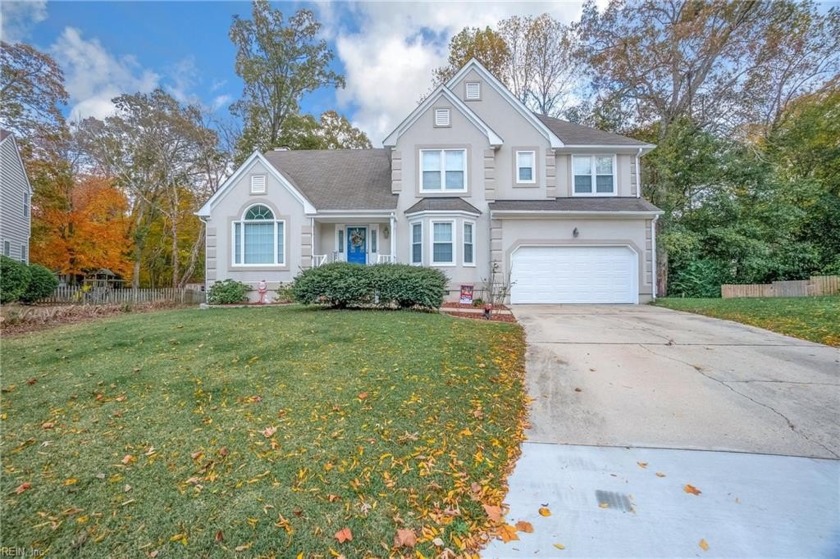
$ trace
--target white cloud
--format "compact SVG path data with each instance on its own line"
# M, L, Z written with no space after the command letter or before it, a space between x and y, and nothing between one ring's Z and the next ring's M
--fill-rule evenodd
M349 107L356 110L351 116L353 123L367 133L374 145L378 145L413 109L422 95L430 90L433 70L445 64L451 37L465 27L495 26L498 21L513 15L538 15L546 12L566 23L580 15L580 3L534 2L476 2L368 2L356 4L319 4L319 16L325 24L324 35L335 39L337 56L345 66L346 88L337 93L340 108ZM351 27L341 19L352 17L359 25ZM342 18L336 17L336 11L342 11Z
M14 43L26 39L32 26L47 19L47 0L29 0L27 1L3 1L0 11L0 35L3 41Z
M210 111L214 113L220 109L225 108L230 104L233 99L231 95L223 94L215 97L212 101L210 105Z
M74 121L89 117L103 118L114 113L114 106L111 99L123 93L149 92L159 86L161 77L156 72L142 68L134 56L116 57L108 52L97 39L85 40L80 30L68 26L50 49L52 55L61 66L65 74L65 86L70 97L70 120Z

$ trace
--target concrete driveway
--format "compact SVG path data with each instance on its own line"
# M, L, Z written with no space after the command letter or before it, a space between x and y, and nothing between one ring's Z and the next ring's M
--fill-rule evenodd
M557 557L840 557L840 350L729 322L647 306L517 306L512 310L527 332L527 389L533 398L527 442L509 484L507 522L528 521L535 530L508 544L495 539L482 554L488 558ZM543 505L551 509L550 517L538 513ZM701 491L696 495L685 490L687 483Z

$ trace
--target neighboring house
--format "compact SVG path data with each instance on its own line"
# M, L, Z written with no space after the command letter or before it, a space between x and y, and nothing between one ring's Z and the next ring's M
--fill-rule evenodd
M324 151L275 151L253 154L197 213L207 224L206 278L209 286L215 281L231 278L254 285L264 278L271 288L292 280L301 270L338 260L359 263L395 262L438 267L450 277L449 299L457 299L461 285L472 285L480 291L496 262L499 281L511 283L511 303L640 303L655 298L655 222L661 211L640 197L640 157L655 146L636 140L532 113L475 59L435 90L383 141L384 149Z
M25 263L29 264L29 245L31 230L31 207L32 191L14 136L5 130L0 129L0 239L2 254Z

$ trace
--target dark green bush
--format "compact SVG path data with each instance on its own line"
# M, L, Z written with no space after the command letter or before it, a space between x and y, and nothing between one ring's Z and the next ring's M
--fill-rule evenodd
M20 300L25 303L30 304L34 303L40 299L47 297L53 294L59 283L57 277L47 268L38 264L33 264L29 266L30 278L26 291L21 295Z
M0 256L0 303L4 304L17 301L26 291L30 278L30 272L28 267L22 263L5 256Z
M703 298L719 298L721 294L720 284L726 283L728 278L721 265L715 261L703 258L691 261L677 269L672 269L669 276L668 295L674 297Z
M392 264L383 264L372 266L362 266L345 263L333 263L301 272L296 279L292 287L292 294L296 302L307 304L322 304L339 308L374 305L381 307L396 307L405 308L417 306L424 308L440 308L445 294L447 278L440 270L413 266Z
M215 282L210 288L208 294L208 303L213 304L235 304L244 302L247 298L247 293L249 289L248 285L232 279L228 279Z

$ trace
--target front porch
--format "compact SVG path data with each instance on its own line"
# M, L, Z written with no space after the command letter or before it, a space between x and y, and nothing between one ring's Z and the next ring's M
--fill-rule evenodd
M363 265L371 265L385 263L396 263L396 249L395 220L390 216L384 219L380 217L337 217L315 218L312 227L312 242L313 252L310 263L313 268L332 262L348 262Z

